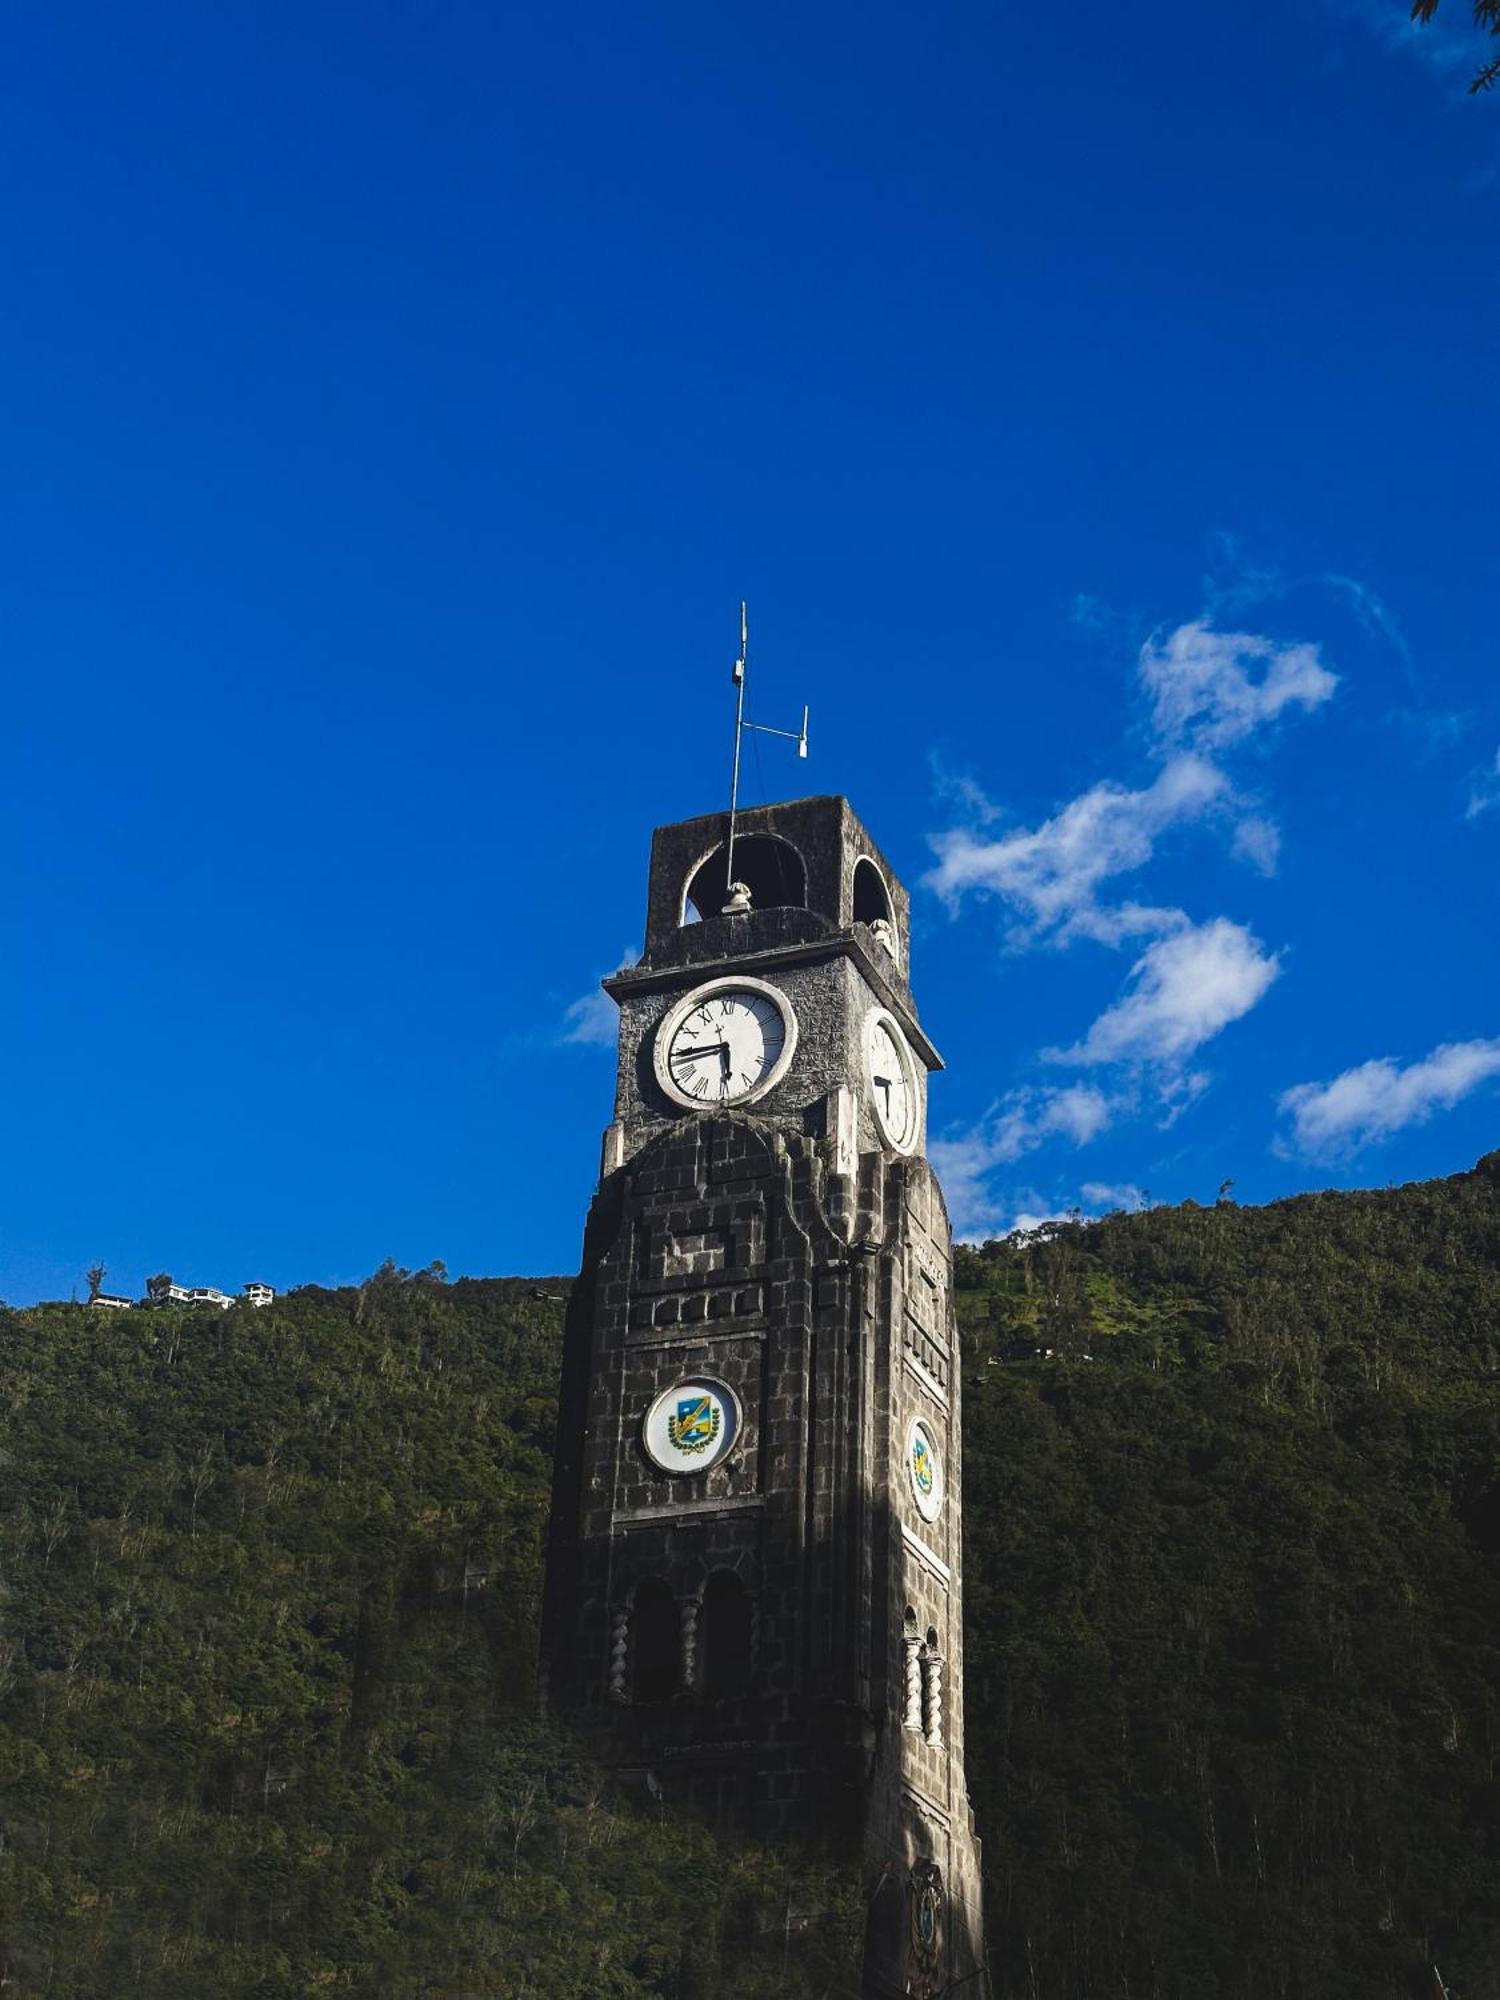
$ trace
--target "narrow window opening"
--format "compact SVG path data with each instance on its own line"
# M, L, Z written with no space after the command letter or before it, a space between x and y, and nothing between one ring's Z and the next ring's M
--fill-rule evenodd
M728 1572L717 1572L710 1578L704 1594L701 1631L702 1641L702 1694L707 1699L725 1699L744 1695L750 1682L752 1642L752 1602L739 1578Z
M642 1703L669 1700L678 1688L681 1652L681 1633L678 1607L669 1586L662 1580L653 1578L638 1584L631 1611L631 1694L634 1702Z
M891 921L891 906L884 882L879 870L868 858L861 857L856 863L853 878L853 921L870 924L880 920Z

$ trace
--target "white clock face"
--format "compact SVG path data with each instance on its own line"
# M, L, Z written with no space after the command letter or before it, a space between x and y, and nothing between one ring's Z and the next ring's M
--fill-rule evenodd
M916 1075L910 1052L895 1020L881 1009L867 1020L865 1040L868 1085L879 1126L888 1143L898 1151L909 1152L916 1142L919 1119L919 1102Z
M795 1018L785 998L765 982L742 978L712 981L673 1006L658 1029L653 1059L657 1078L669 1098L693 1108L739 1105L766 1093L786 1070L795 1042Z

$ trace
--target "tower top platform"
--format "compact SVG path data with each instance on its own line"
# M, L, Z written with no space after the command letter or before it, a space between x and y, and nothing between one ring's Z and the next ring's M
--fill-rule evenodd
M863 925L888 955L902 984L906 985L909 944L909 895L846 797L825 795L740 810L735 822L734 877L748 892L748 908L728 916L731 888L726 866L730 815L723 811L657 827L652 838L644 965L652 969L732 953L816 940Z

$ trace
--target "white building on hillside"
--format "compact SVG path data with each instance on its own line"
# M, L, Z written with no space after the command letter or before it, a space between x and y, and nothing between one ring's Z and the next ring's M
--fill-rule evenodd
M168 1288L166 1296L169 1301L195 1306L216 1306L225 1310L237 1302L215 1286L184 1287L174 1284Z

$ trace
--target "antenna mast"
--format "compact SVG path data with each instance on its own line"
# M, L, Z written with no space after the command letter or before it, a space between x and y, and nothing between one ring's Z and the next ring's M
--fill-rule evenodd
M747 720L744 713L748 652L748 619L746 602L742 600L740 608L740 649L731 672L736 691L736 712L728 838L726 850L726 902L724 914L738 914L749 907L748 893L740 894L741 885L736 885L733 867L742 740L744 731L750 729L797 742L799 758L806 759L809 709L804 705L800 732L781 730Z

